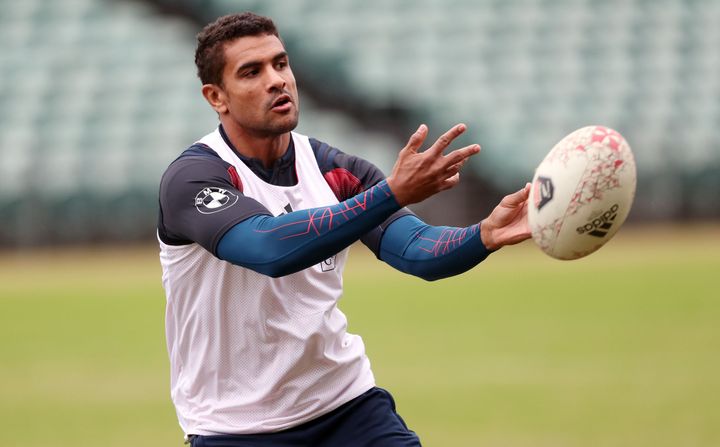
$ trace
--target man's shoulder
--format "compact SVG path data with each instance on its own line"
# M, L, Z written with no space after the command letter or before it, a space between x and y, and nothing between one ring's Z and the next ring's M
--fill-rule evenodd
M186 149L173 161L169 165L163 173L160 182L161 192L171 190L183 183L193 183L206 180L221 179L230 183L241 191L242 187L236 169L229 163L223 159L210 147L202 143L195 143Z
M213 162L223 161L219 154L206 144L200 142L196 142L184 150L171 164L171 165L181 161L196 158L206 159Z
M195 143L182 151L180 155L171 162L166 169L163 176L167 176L172 173L185 169L190 166L212 165L221 167L225 169L229 164L220 157L218 153L208 146L202 143Z
M308 136L293 132L293 136L296 137L307 138L307 140L317 161L318 165L323 171L323 166L332 161L332 157L331 157L333 150L337 151L337 149L322 141L314 137Z
M348 164L348 160L360 158L353 155L350 155L335 147L325 142L313 137L308 137L308 140L316 159L321 172L324 174L343 165L343 166Z
M374 185L385 178L384 174L372 163L358 156L347 153L325 142L312 137L308 137L309 143L314 153L319 168L323 176L339 200L345 200Z

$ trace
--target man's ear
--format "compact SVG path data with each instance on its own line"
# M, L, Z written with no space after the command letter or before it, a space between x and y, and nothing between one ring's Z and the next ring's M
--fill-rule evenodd
M222 115L228 111L227 104L227 96L224 91L220 86L213 84L204 84L202 87L202 93L205 98L210 105L218 114Z

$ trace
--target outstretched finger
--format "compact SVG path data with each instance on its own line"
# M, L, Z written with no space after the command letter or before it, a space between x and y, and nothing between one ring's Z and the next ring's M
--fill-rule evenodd
M463 163L470 157L480 152L481 149L479 145L473 144L453 151L446 155L443 160L446 166L450 166L454 165L458 163Z
M523 188L515 192L504 197L501 201L501 205L510 207L514 207L521 204L527 200L529 196L530 189L530 185L528 182Z
M451 143L467 129L466 125L461 123L456 125L439 137L437 141L426 151L438 155L443 153L443 152Z
M460 174L461 173L457 172L455 174L446 179L441 183L440 190L446 190L451 188L455 186L459 183L460 179Z
M424 142L427 136L428 129L425 124L421 124L417 130L411 136L407 144L403 149L404 150L412 152L417 153L420 148Z
M461 161L446 168L446 172L451 173L459 172L465 163L467 159L465 159Z

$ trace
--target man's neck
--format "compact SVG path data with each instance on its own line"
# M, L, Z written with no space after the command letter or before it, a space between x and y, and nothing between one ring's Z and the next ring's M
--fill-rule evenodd
M261 161L266 168L271 167L280 158L284 155L288 148L290 140L290 133L288 132L278 135L261 135L248 133L239 128L232 126L227 126L223 124L223 130L236 151L242 155L249 158L255 158Z

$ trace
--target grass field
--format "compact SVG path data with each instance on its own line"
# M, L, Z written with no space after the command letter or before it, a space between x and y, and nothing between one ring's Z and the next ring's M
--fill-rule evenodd
M625 228L608 246L586 259L570 262L555 261L544 256L529 243L503 249L478 268L460 277L433 283L403 276L369 257L363 247L355 247L346 271L346 292L340 307L349 315L350 331L363 335L379 384L394 392L400 413L428 446L574 447L611 446L691 447L720 446L720 225L676 228ZM164 342L164 300L155 246L0 253L0 444L13 447L116 446L181 446L182 440L168 392L168 364Z

